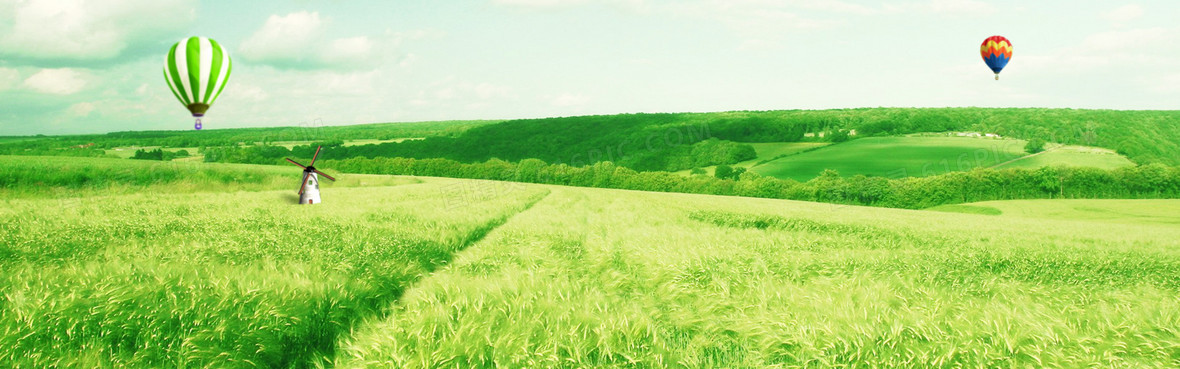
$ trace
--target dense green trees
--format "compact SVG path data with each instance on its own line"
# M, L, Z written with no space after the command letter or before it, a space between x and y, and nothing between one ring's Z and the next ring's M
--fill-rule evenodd
M1044 151L1045 141L1039 138L1030 138L1027 142L1024 148L1025 152L1031 154L1035 154Z
M182 149L175 152L167 151L158 148L153 150L138 149L130 159L145 160L150 160L169 161L178 158L190 157L190 153L186 150Z
M1110 170L1067 167L1048 167L1035 170L1019 169L992 170L979 168L968 172L955 172L929 177L894 179L861 176L843 177L831 170L808 182L800 182L763 177L751 172L728 175L724 178L705 176L682 176L665 172L639 172L604 161L590 166L576 167L565 164L547 164L539 160L526 160L516 164L495 159L480 163L463 163L446 159L373 158L352 158L341 160L325 160L322 166L346 172L486 179L607 188L759 197L918 209L947 204L1006 199L1067 198L1174 198L1180 195L1180 168L1154 164Z
M31 148L63 149L75 146L92 146L97 149L132 146L191 147L207 147L249 145L296 141L340 142L344 140L375 139L385 140L401 138L442 137L454 136L470 128L500 122L496 121L451 121L404 123L384 123L341 126L327 126L318 120L310 122L304 122L292 127L278 127L165 131L136 131L101 134L58 136L41 136L9 141L0 141L0 154L10 154L21 155L20 151Z

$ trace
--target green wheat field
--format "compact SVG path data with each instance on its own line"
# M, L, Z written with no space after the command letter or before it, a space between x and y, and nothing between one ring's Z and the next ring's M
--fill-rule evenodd
M294 207L298 171L272 166L70 158L0 157L0 231L0 363L16 368L397 368L542 367L565 368L1161 368L1180 367L1180 215L1180 200L1040 200L1052 205L999 201L932 210L904 210L752 198L648 192L426 177L341 175L342 181L323 188L324 204Z

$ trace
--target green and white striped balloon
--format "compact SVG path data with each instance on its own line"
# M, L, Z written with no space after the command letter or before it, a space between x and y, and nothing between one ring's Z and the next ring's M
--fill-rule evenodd
M232 63L228 53L214 40L204 37L189 37L173 45L168 54L164 67L164 76L175 97L196 117L202 117L224 89L232 67ZM197 129L200 129L198 118Z

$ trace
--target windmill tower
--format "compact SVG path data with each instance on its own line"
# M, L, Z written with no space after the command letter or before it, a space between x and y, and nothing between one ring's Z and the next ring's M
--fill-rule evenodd
M319 191L319 175L335 182L334 178L316 169L314 164L323 146L318 146L316 151L310 164L305 166L287 157L286 160L302 168L303 168L303 180L299 192L300 195L299 204L316 204L321 203Z

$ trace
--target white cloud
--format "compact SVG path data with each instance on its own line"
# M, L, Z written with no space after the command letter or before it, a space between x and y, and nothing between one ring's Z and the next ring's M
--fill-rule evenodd
M74 94L82 90L86 84L86 80L82 73L70 68L61 68L59 69L43 69L29 77L24 82L25 87L41 93L64 95Z
M256 31L243 42L240 48L241 55L246 59L260 63L283 68L300 69L324 69L351 70L372 69L388 62L402 60L394 52L404 39L415 39L429 36L434 34L426 31L417 31L406 34L390 32L377 36L358 36L339 38L326 37L330 20L320 16L319 12L308 12L304 11L281 16L272 14L260 29Z
M992 5L980 1L972 0L932 0L929 6L932 12L944 14L961 14L988 15L996 12L996 8Z
M736 49L740 51L760 51L773 50L782 48L782 44L760 39L748 39L743 41Z
M0 54L10 55L37 60L108 60L120 56L128 49L136 45L158 42L160 37L173 37L184 31L195 19L195 0L0 0L0 7L9 9L0 13Z
M1124 23L1132 21L1139 18L1144 14L1144 10L1140 5L1134 4L1128 4L1112 10L1103 16L1107 19L1117 23Z
M841 20L813 18L803 16L798 13L803 7L795 5L790 1L762 0L703 0L699 1L670 4L666 11L677 15L720 22L735 31L748 40L755 39L771 43L799 30L830 28L845 22Z
M481 108L489 106L489 101L496 101L500 102L514 100L518 97L511 87L493 84L488 82L474 83L462 81L452 75L428 84L429 89L419 90L413 98L409 100L410 104L416 106L441 105L450 105L457 106L461 103L468 102L465 106Z
M507 87L494 85L489 83L480 83L471 88L477 97L484 100L499 97L506 97L510 95L511 89Z
M1175 93L1180 92L1180 74L1170 74L1158 79L1157 83L1154 89L1156 92L1165 93Z
M1159 50L1156 46L1169 44L1174 32L1162 27L1110 31L1097 33L1087 37L1084 46L1091 50L1100 51L1123 50L1149 48L1153 50Z
M630 11L645 11L650 8L650 4L645 0L491 0L491 3L496 5L526 9L543 10L566 9L587 5L603 5Z
M240 48L243 57L264 62L302 62L310 55L315 55L309 48L319 44L324 21L320 17L318 12L304 12L290 13L285 16L271 15L260 29L243 41Z
M328 45L324 51L324 60L330 64L360 67L373 66L374 42L365 36L359 36L357 37L343 38L334 40Z
M16 69L0 67L0 91L2 91L14 88L18 85L21 79L20 73Z
M557 96L550 98L550 104L557 107L572 107L584 105L589 102L589 98L580 94L564 93Z
M983 16L995 14L999 11L994 5L980 1L972 0L931 0L922 2L914 2L895 4L885 4L883 10L887 13L931 13L944 16Z
M258 102L265 101L270 95L262 88L252 84L240 84L235 86L234 86L232 98L247 101Z
M550 8L565 7L583 5L589 2L589 0L492 0L492 4L531 8Z
M1020 60L1023 69L1040 73L1092 73L1103 69L1112 70L1134 70L1141 74L1149 73L1157 68L1169 70L1180 61L1180 49L1168 41L1180 36L1178 30L1159 27L1109 31L1091 34L1079 45L1065 45L1059 48L1035 55L1022 56Z
M81 102L72 105L67 109L67 113L75 116L82 117L89 116L96 108L94 104L89 102Z

